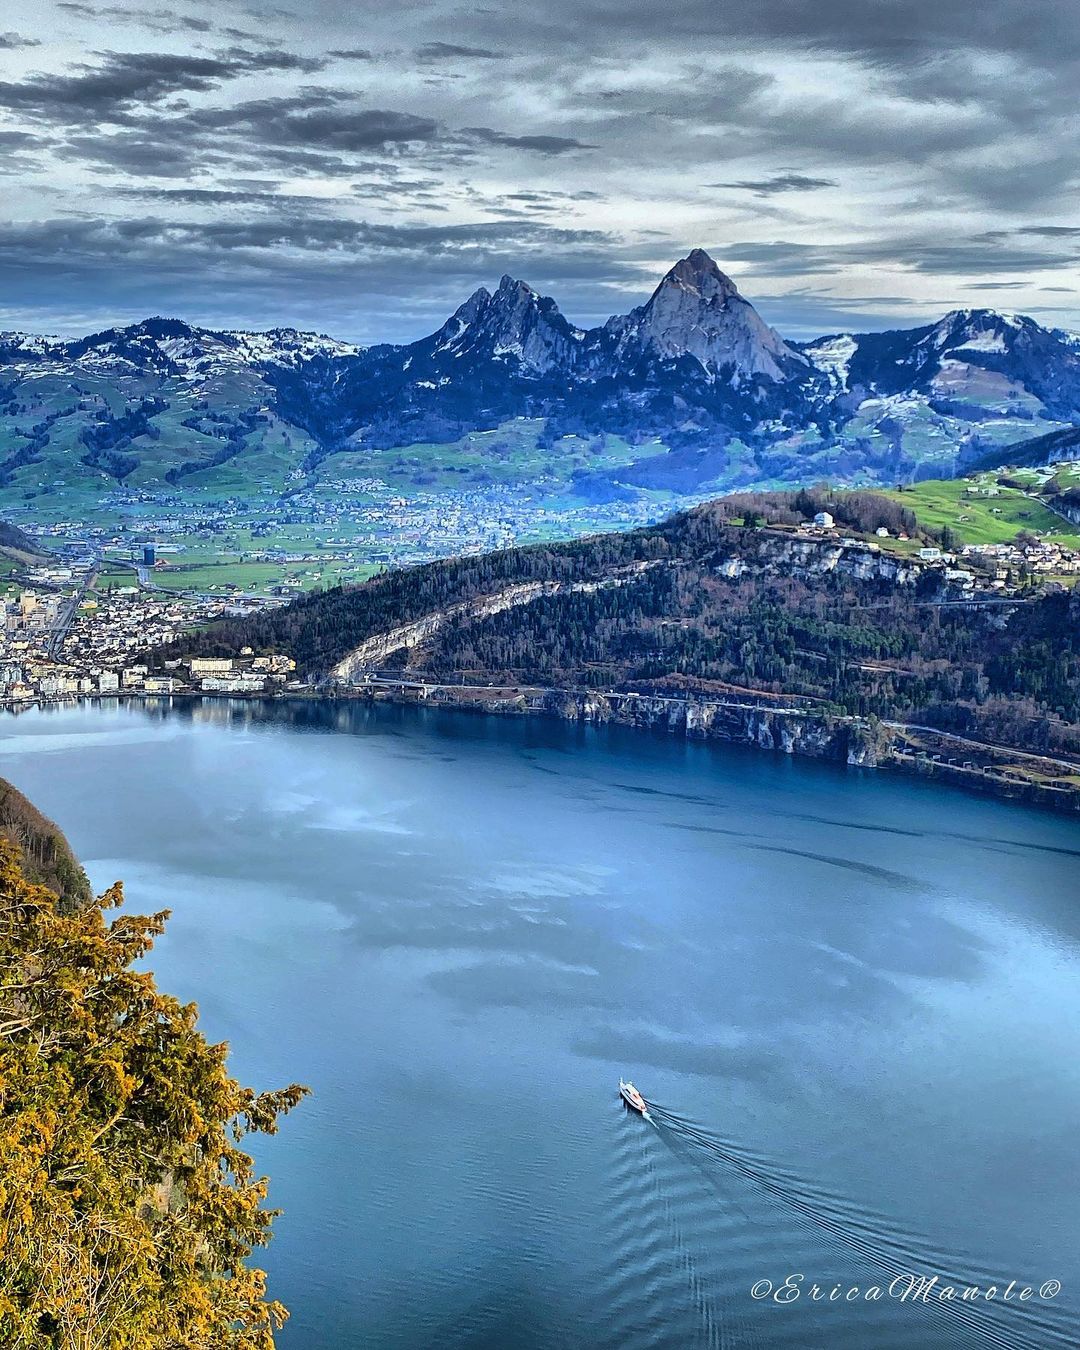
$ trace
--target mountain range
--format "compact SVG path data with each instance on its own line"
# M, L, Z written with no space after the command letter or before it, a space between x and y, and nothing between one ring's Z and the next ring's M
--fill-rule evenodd
M576 490L594 496L636 489L681 491L819 480L875 483L947 476L974 464L1024 455L1024 444L1060 444L1080 421L1080 335L1041 326L1029 317L982 309L954 310L935 324L888 332L831 334L809 342L788 341L767 324L706 252L696 248L668 271L646 303L589 330L571 324L552 300L509 276L472 294L436 332L411 344L361 347L289 328L257 333L206 330L163 317L73 340L0 333L0 489L24 498L56 490L238 486L278 493L321 472L362 469L365 453L431 443L451 446L464 436L526 418L555 456L562 437L620 437L632 448L618 468L577 477Z

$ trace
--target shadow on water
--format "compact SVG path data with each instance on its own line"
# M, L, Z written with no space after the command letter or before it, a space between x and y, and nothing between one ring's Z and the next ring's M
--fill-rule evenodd
M611 1216L616 1257L601 1287L619 1344L751 1348L775 1343L756 1322L761 1313L733 1269L746 1265L737 1250L754 1224L763 1229L760 1240L790 1224L837 1250L853 1253L876 1272L861 1287L883 1290L880 1306L910 1307L912 1320L904 1346L921 1346L917 1318L924 1315L946 1339L939 1343L1000 1346L1004 1350L1044 1350L1075 1345L1075 1336L1047 1304L961 1300L961 1292L977 1284L982 1290L999 1283L999 1271L950 1272L950 1256L888 1217L821 1188L778 1163L650 1100L648 1121L619 1106L628 1127L620 1132L613 1162ZM947 1301L889 1295L892 1283L902 1292L914 1280L938 1275L937 1290L951 1285L957 1296ZM669 1320L676 1293L693 1324L683 1329L684 1341L650 1314L649 1303ZM708 1250L710 1269L695 1255Z

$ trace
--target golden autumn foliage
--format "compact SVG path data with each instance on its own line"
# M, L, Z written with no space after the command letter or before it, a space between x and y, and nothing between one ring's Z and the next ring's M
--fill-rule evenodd
M257 1096L228 1075L225 1045L210 1045L197 1028L197 1010L157 991L152 975L132 968L162 931L166 915L105 917L123 899L119 885L75 913L61 913L53 892L27 881L13 845L0 840L0 1345L10 1350L269 1350L287 1311L266 1297L264 1272L247 1265L253 1249L267 1242L273 1213L265 1207L266 1184L238 1143L248 1131L274 1132L277 1119L305 1094L299 1086Z

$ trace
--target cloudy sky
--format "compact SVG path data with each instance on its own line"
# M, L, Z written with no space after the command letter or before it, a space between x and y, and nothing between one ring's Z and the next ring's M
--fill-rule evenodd
M771 322L790 335L916 323L957 306L989 306L1031 313L1051 324L1080 327L1080 4L1075 0L980 0L971 6L919 0L559 0L459 6L448 0L394 6L369 0L167 0L4 0L0 39L0 327L73 333L162 312L217 326L296 325L362 341L413 339L431 330L473 289L509 272L556 298L570 319L588 325L641 301L668 265L696 244L708 248Z

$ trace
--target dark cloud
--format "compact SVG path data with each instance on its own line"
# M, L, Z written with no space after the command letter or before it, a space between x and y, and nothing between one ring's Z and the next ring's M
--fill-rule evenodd
M462 135L476 142L551 155L557 155L578 150L592 150L598 148L594 144L583 142L575 138L540 134L517 135L504 133L485 127L468 127L462 129Z
M78 64L70 74L38 73L18 82L0 81L0 107L46 122L58 124L77 122L129 122L131 111L141 105L157 105L173 94L212 91L228 80L252 73L310 71L319 69L323 62L280 51L253 52L238 47L212 57L159 53L105 52L97 66Z
M229 106L189 107L171 116L131 115L117 130L67 134L54 152L60 157L126 172L176 177L228 164L255 173L274 165L295 173L335 177L356 174L354 155L373 151L398 154L415 145L443 142L448 136L433 119L395 110L359 107L347 91L310 87L292 95L243 101Z
M348 48L346 49L333 49L328 52L328 56L341 60L358 61L371 61L375 59L374 53L370 50L365 48Z
M810 191L838 186L837 180L828 178L814 177L790 172L761 179L742 180L709 184L713 188L733 189L749 191L758 196L766 197L779 193L793 191Z
M260 206L281 211L296 210L309 211L314 208L331 208L333 203L324 198L301 194L283 194L271 189L242 189L157 188L147 186L138 188L122 187L114 190L119 196L145 200L154 200L177 205L201 207L222 206Z
M9 31L0 33L0 50L14 50L40 46L40 40L25 37L15 32Z
M623 38L696 51L708 40L721 45L720 50L744 45L775 54L784 49L857 58L880 70L915 70L947 51L999 54L1022 58L1058 71L1063 60L1078 58L1077 13L1073 0L1042 0L1035 12L1010 0L985 0L976 7L945 6L937 0L892 0L870 5L863 0L828 0L828 4L799 0L727 0L720 6L713 0L685 0L659 7L650 0L583 0L560 10L544 9L543 22L530 31L528 21L515 14L513 26L525 32L548 30L550 43L596 32L618 32Z
M273 147L304 146L326 151L362 151L387 145L438 139L439 127L434 119L394 110L360 107L349 91L310 87L294 95L245 101L229 107L193 109L177 119L170 119L159 129L164 133L186 137L225 132L244 132L254 143Z
M1080 226L1039 225L1037 226L1025 226L1019 233L1049 238L1064 238L1080 236Z
M177 223L171 210L167 215L113 220L65 217L30 223L0 223L0 289L8 310L31 305L55 331L58 316L70 315L81 297L102 296L101 317L108 322L137 319L154 310L174 313L216 326L310 322L313 305L319 309L319 327L366 341L413 337L434 330L481 279L493 285L503 272L524 273L533 284L569 297L586 295L594 284L626 283L634 269L618 256L612 236L599 231L562 229L535 222L510 220L465 224L392 224L334 218L312 219L301 212L284 219Z
M561 204L567 201L595 201L604 199L602 194L589 190L584 190L572 192L528 190L501 194L501 200L506 201L541 204Z
M280 129L285 141L297 144L318 146L341 151L362 152L376 148L413 142L435 140L440 133L435 119L387 109L348 109L320 110L285 118Z
M90 167L142 177L185 177L191 172L193 161L190 148L160 139L155 139L138 132L120 132L99 135L72 136L52 150L57 158L84 164Z
M414 51L415 58L423 62L451 59L467 59L498 60L505 59L505 54L488 48L468 46L436 41L423 44Z
M58 0L57 8L92 20L113 20L133 24L156 31L169 33L179 30L203 33L210 32L213 26L209 20L196 16L180 15L164 9L151 9L115 5L95 6L72 0Z
M299 214L276 220L185 222L154 216L135 219L90 219L67 217L37 222L0 224L0 259L9 264L21 258L45 256L62 241L72 257L91 256L115 260L119 247L151 249L162 247L227 254L239 251L274 250L281 247L310 252L321 260L327 248L382 249L404 254L446 255L486 248L518 247L533 254L538 243L566 246L574 244L604 245L612 239L601 231L557 229L541 224L523 227L518 221L451 224L386 224L339 217L315 220Z
M27 155L22 153L36 148L39 140L34 136L23 132L0 130L0 175L6 176L32 171L35 162Z

